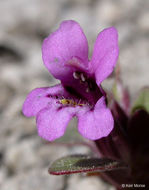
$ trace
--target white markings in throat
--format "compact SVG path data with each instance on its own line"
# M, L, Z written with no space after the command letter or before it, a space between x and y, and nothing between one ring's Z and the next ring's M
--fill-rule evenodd
M75 79L80 81L80 84L85 85L86 89L86 92L89 93L90 92L92 88L92 84L91 83L84 73L76 71L74 72L73 73L74 80Z

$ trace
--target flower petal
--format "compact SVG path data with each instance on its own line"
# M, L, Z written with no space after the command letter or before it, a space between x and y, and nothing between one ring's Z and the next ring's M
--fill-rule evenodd
M101 82L110 75L113 70L118 58L119 51L118 44L118 37L117 30L113 27L111 27L104 30L100 33L99 34L97 38L94 46L93 55L91 61L91 65L90 65L95 73L96 81L99 86Z
M78 129L82 136L91 140L96 140L106 136L111 132L114 126L114 121L112 115L110 111L106 106L104 97L103 97L99 99L94 108L94 110L89 110L83 113L80 112L78 115Z
M86 38L80 26L77 22L70 20L71 21L66 21L62 22L59 29L50 35L44 40L42 48L42 52L44 64L54 77L63 81L63 80L68 79L69 73L71 73L73 68L69 67L73 65L77 66L82 65L79 67L83 67L83 63L85 68L88 63L88 43Z
M61 85L57 85L50 88L46 87L41 88L37 88L31 91L28 95L23 105L23 114L28 117L34 116L42 109L48 105L46 104L50 104L54 103L54 98L50 98L50 96L68 96L68 94L65 90Z
M37 119L36 117L38 132L39 136L40 136L45 139L49 141L52 141L64 135L64 133L69 122L72 118L74 113L73 112L73 108L65 107L66 108L56 109L55 107L51 108L47 108L49 107L42 109L37 115Z

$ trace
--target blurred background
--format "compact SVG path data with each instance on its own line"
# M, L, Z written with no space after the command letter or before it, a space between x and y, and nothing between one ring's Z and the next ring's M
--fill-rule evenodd
M25 118L21 112L23 102L28 92L37 87L49 86L58 83L48 72L43 65L41 54L41 45L43 40L46 36L57 28L62 20L68 20L72 19L78 21L84 30L89 42L90 50L90 56L92 51L93 45L98 33L106 27L114 26L118 29L119 35L120 54L119 59L122 77L124 84L129 88L132 101L141 87L148 85L149 79L149 1L147 0L91 0L0 0L0 189L5 190L70 190L78 190L82 189L91 190L114 190L114 188L102 181L97 177L88 177L77 175L62 177L64 176L50 176L47 171L49 164L54 160L64 155L75 153L88 153L89 149L83 146L73 147L64 146L59 144L50 144L41 139L37 134L34 118ZM109 78L104 84L105 88L110 88L113 79ZM70 127L77 124L73 120Z

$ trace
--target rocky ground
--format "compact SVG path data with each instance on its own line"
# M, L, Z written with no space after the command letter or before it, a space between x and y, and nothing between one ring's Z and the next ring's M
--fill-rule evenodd
M114 189L113 187L100 180L96 177L86 177L81 175L63 176L50 176L47 171L49 165L51 161L64 155L75 153L88 153L89 149L83 146L73 147L64 146L59 144L51 144L46 142L37 136L34 118L27 119L21 114L22 105L27 93L34 88L44 86L49 86L58 83L48 72L42 64L41 53L41 46L43 38L56 29L61 21L67 19L73 19L79 22L86 34L89 41L91 51L98 32L104 28L113 25L118 29L119 33L120 55L119 59L121 66L122 78L125 84L130 90L132 99L134 99L137 92L143 85L148 85L149 79L149 21L149 1L145 0L141 1L137 0L99 0L13 0L1 0L0 3L0 189L5 190L61 190L79 190L83 189L90 190L105 190ZM103 84L107 88L111 87L112 77ZM70 125L76 124L74 120Z

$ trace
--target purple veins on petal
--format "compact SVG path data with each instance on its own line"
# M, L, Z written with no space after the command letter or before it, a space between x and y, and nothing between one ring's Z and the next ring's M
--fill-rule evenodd
M37 88L31 91L28 95L23 105L23 114L28 117L35 116L36 116L38 112L44 108L49 104L51 105L55 103L57 98L63 96L68 97L68 95L69 95L61 85L57 85L50 88L46 87L41 88Z

